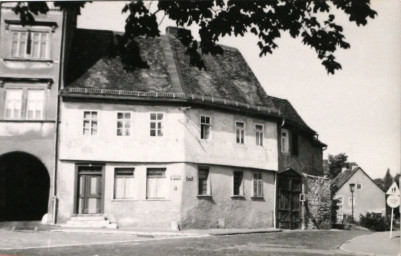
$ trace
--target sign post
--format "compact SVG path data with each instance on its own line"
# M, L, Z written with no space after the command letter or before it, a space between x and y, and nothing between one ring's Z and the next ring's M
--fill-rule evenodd
M391 206L392 211L391 212L391 216L390 235L390 240L392 237L392 228L393 224L394 208L396 208L400 206L400 191L396 183L394 182L389 189L386 194L389 195L387 199L387 203L390 208Z

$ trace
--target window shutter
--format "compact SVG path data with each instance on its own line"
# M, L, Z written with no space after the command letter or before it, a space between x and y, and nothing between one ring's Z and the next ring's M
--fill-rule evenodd
M293 155L297 156L298 154L298 134L295 132L293 132L292 135L292 141L291 139L292 143L291 147L292 149L292 155Z

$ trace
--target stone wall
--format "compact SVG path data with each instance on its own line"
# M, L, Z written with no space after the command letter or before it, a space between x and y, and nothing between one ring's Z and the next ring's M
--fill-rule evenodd
M306 199L305 204L305 225L306 229L330 229L331 225L331 207L330 184L330 179L322 177L308 175L304 173L304 179Z

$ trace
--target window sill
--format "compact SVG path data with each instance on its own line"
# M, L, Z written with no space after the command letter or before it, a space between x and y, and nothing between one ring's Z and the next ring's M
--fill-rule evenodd
M197 198L204 199L212 199L212 195L197 195Z
M252 200L265 201L264 197L262 196L252 196L251 198Z
M50 59L39 59L23 58L6 58L2 59L5 61L22 62L35 62L50 63L54 63L54 61Z
M111 202L118 202L133 201L140 201L137 199L112 199Z
M171 201L169 199L157 198L147 198L146 201Z
M235 195L231 196L232 199L245 200L245 196L241 195Z

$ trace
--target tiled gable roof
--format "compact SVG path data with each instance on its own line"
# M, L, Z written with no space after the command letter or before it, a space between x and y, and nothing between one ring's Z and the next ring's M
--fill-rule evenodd
M340 173L333 179L331 183L331 187L334 193L338 191L356 172L360 171L368 177L372 182L374 184L382 191L383 191L371 178L362 168L357 166L354 169L350 170L352 169L345 170Z
M140 48L140 55L147 61L149 68L137 69L133 71L125 71L118 56L113 55L119 33L108 31L80 29L76 30L66 74L65 89L61 91L61 95L82 94L98 94L115 97L123 95L127 97L134 95L138 97L142 95L159 97L163 95L173 101L178 98L182 100L194 100L199 99L203 101L207 99L213 104L230 105L248 111L257 111L261 114L279 118L285 118L287 122L291 123L312 134L317 134L301 118L288 100L268 96L265 92L252 71L239 51L230 47L222 46L225 54L215 56L203 55L206 70L201 70L190 65L189 58L185 53L185 48L175 36L176 32L175 28L168 28L168 33L158 38L137 38Z

